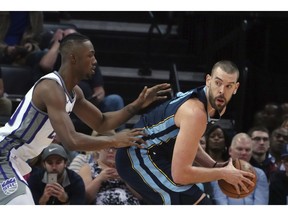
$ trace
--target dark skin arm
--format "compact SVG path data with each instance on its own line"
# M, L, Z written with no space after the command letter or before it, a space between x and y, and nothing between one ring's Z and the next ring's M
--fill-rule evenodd
M101 113L92 103L85 99L83 93L79 87L74 88L76 92L77 96L77 101L74 106L73 112L84 122L90 127L94 129L95 131L100 132L104 132L116 128L127 121L137 113L141 109L145 108L153 102L157 100L166 99L166 96L161 96L171 91L169 84L165 83L163 84L156 85L150 88L145 87L139 95L137 99L120 110L112 112Z
M75 150L92 151L101 149L109 147L119 147L130 146L134 145L139 146L134 142L145 143L142 139L135 136L144 136L142 129L129 130L124 132L120 132L113 136L105 136L95 137L76 132L73 124L70 118L65 109L66 104L66 100L65 95L61 86L55 81L46 79L40 82L34 89L32 101L36 107L44 112L47 112L51 123L58 137L64 145L68 150ZM96 107L92 105L89 105L90 109L84 111L87 112L91 112L90 118L93 119L96 125L99 124L101 125L103 121L103 117L100 111ZM86 105L83 109L87 109ZM95 107L92 111L91 107Z

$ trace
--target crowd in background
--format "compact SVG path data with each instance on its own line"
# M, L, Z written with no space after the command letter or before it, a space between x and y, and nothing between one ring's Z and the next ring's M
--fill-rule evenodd
M200 142L205 151L217 162L226 162L230 157L244 159L249 162L255 167L257 175L257 184L253 193L243 199L236 199L230 198L223 194L219 188L217 182L210 182L199 184L200 188L206 192L216 205L242 205L246 204L253 205L281 204L288 205L288 102L283 104L267 103L260 112L255 113L254 121L249 130L244 132L237 131L233 134L227 132L221 126L220 122L208 127ZM136 205L146 205L142 198L120 178L115 167L115 154L118 149L110 148L94 152L70 152L62 150L61 142L55 140L54 144L47 148L57 148L57 154L49 155L43 151L42 155L29 162L34 169L26 178L30 187L36 204L74 204L115 205L119 204ZM59 41L69 31L57 30L46 47L41 49L41 39L39 39L43 23L41 14L34 12L18 14L14 19L8 20L8 12L1 12L0 17L2 21L7 20L7 25L0 25L0 38L1 64L8 64L21 66L28 65L35 68L35 78L55 68L58 55ZM92 100L95 106L104 107L100 104L105 97L105 92L102 87L99 95L97 91L103 85L101 81L99 85L86 85L90 92L86 97ZM0 113L5 110L4 115L11 115L12 107L4 94L5 90L0 72ZM116 101L115 110L120 109L124 106L122 99L115 95L110 101ZM22 34L24 38L14 37L14 33L20 30L24 31L26 25L30 26L29 31ZM51 182L53 178L48 177L50 173L57 173L56 182ZM93 130L86 133L96 136L102 136ZM22 23L24 27L19 28L16 24ZM77 129L80 123L75 120ZM5 36L6 32L11 36ZM114 133L113 130L106 133ZM103 108L104 112L109 110Z

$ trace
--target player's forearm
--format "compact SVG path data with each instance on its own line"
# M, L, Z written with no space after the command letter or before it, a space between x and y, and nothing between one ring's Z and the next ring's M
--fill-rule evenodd
M106 148L115 147L115 146L117 142L114 138L113 136L99 136L97 137L75 132L75 134L73 135L60 137L60 138L62 142L68 150L85 151L97 151Z
M120 110L112 112L103 113L103 118L104 118L101 125L97 129L98 132L103 132L117 128L121 125L125 123L132 117L137 114L140 109L139 108L136 103L132 103L130 104L129 104Z

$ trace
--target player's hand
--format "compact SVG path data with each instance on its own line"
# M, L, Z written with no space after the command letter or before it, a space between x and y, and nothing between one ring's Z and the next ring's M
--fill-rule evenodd
M145 134L143 128L135 128L131 130L130 129L128 130L121 131L112 136L114 144L113 146L116 148L126 147L131 146L136 146L140 148L144 148L140 145L142 144L146 144L146 143L142 138Z
M243 183L245 182L250 185L254 187L254 183L248 178L247 177L253 178L256 177L252 173L240 170L235 168L232 162L232 161L231 157L227 166L223 168L224 180L234 186L238 194L240 194L240 188L241 188L246 192L248 193L249 191L245 184Z
M159 100L163 100L167 98L167 93L170 93L172 90L169 83L162 83L149 88L146 85L136 100L137 103L139 108L142 109L148 106L155 101Z

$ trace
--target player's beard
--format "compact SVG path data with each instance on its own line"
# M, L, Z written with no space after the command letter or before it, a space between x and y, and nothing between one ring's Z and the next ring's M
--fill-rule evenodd
M222 113L223 109L226 107L227 103L225 98L223 97L221 97L221 99L225 101L223 105L221 106L219 105L218 107L216 103L217 98L218 98L220 97L214 97L212 93L210 93L208 98L209 100L209 102L212 108L214 108L218 113Z

